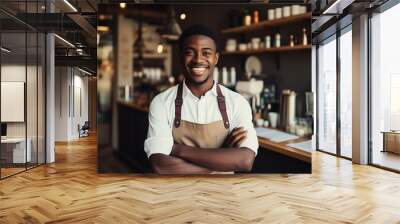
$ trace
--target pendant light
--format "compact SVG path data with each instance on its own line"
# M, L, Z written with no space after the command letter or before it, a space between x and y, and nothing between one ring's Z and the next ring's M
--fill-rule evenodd
M174 9L170 6L168 9L168 16L167 21L163 28L161 29L160 33L163 38L167 41L177 41L182 32L180 25L177 23Z

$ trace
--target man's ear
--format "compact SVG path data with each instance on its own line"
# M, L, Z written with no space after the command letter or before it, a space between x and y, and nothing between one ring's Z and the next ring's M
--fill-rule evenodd
M218 51L215 56L216 57L216 61L215 65L217 65L219 59L219 55L220 55Z

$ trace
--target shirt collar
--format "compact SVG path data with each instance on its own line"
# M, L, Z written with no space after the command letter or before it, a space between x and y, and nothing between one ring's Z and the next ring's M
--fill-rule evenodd
M192 96L197 98L191 91L187 86L185 82L185 80L183 80L183 86L182 97L184 98L188 95L192 95ZM217 91L217 84L214 80L212 88L203 95L206 96L210 94L213 94L214 96L218 96Z

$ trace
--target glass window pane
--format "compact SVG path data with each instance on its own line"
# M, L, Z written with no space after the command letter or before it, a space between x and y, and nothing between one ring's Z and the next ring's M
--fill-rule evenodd
M334 37L333 40L325 44L319 46L318 51L318 121L318 145L319 149L327 152L336 153L336 42Z
M351 30L341 35L340 40L340 98L340 117L341 125L340 123L341 130L340 135L341 133L341 155L347 157L352 158L352 34Z
M399 38L400 34L400 29L397 22L400 21L400 4L399 4L380 14L374 15L372 19L372 66L371 89L372 93L371 102L371 110L372 158L372 163L398 170L400 170L400 133L389 133L392 131L400 131L400 107L399 103L400 89L400 64L398 58L398 52L400 52ZM385 135L389 138L385 139L383 132L390 132Z
M30 162L30 144L26 142L26 132L25 107L26 75L26 32L21 32L19 33L1 33L1 47L8 50L1 50L1 107L1 122L6 133L2 133L1 148L1 167L2 178L25 170L26 161Z
M0 12L0 22L1 58L0 62L1 70L1 76L0 78L2 86L2 105L0 109L2 113L14 115L17 119L12 119L5 117L1 117L2 125L2 137L0 158L1 178L3 178L10 175L45 162L45 76L44 72L45 58L45 34L39 33L31 27L27 27L24 23L11 17L7 14ZM1 3L1 7L12 13L21 20L37 19L36 13L44 13L45 0L39 1L9 1ZM9 102L5 107L6 100L3 99L6 95ZM17 107L20 109L11 108L10 106ZM13 94L9 93L14 90Z

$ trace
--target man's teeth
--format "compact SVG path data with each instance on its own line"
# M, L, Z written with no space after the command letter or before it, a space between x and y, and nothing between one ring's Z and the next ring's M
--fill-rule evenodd
M207 69L205 68L192 68L192 71L195 73L202 73Z

